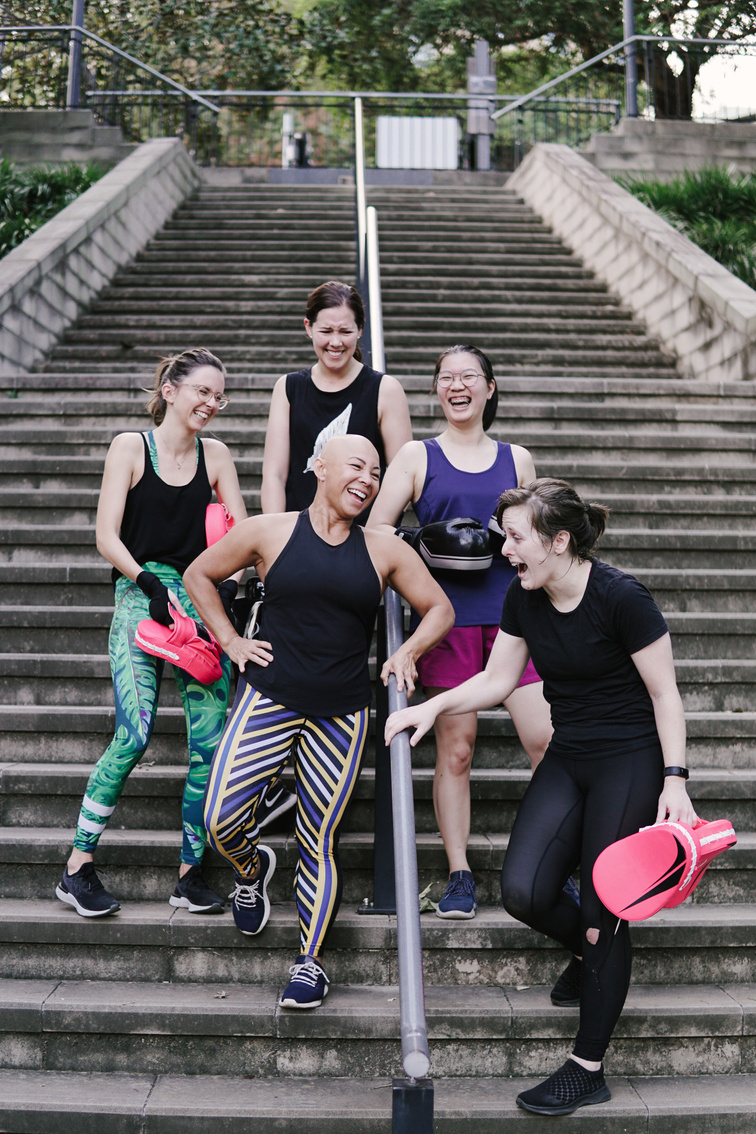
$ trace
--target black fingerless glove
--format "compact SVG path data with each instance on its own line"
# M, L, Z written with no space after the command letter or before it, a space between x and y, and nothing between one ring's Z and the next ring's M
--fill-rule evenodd
M174 623L169 610L169 601L168 589L152 572L143 571L136 577L136 583L149 600L149 612L152 619L166 626L170 626Z
M238 585L236 581L232 579L227 579L220 584L217 588L225 613L234 626L235 622L233 604L237 594L238 589Z

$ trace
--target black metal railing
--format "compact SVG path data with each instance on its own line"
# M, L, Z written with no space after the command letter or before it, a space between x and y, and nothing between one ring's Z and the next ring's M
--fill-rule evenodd
M79 27L24 27L0 25L0 104L5 109L90 109L100 124L120 127L126 141L139 142L155 137L173 135L182 138L191 152L209 162L213 160L217 141L217 119L221 109L199 93L192 91L89 31Z
M740 120L752 121L756 115L756 82L752 84L748 105L724 110L708 104L703 90L704 68L715 58L733 60L756 57L756 44L741 41L686 39L671 37L632 36L493 112L492 117L500 124L510 119L515 123L510 128L516 139L515 167L535 142L565 140L574 147L584 144L592 134L607 127L600 125L605 109L613 107L616 122L622 116L686 120L694 116L702 121Z
M0 104L7 108L84 106L92 109L100 123L120 126L129 141L170 134L182 137L200 164L265 167L303 165L349 169L353 166L353 123L357 98L362 104L365 168L379 167L386 158L379 153L380 120L440 118L457 122L450 168L470 168L474 159L466 122L469 109L485 101L496 129L491 139L491 168L500 170L515 169L526 152L539 140L582 146L592 134L609 130L626 114L652 118L756 119L756 81L746 105L725 112L707 105L703 93L707 65L715 56L731 61L756 57L756 44L739 41L633 36L523 96L498 94L471 99L469 94L301 91L191 91L85 29L71 27L0 27ZM77 83L70 82L71 59L80 57ZM73 104L71 90L81 91Z

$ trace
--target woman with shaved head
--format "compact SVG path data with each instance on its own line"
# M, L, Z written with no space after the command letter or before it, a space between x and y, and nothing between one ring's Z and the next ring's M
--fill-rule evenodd
M340 825L359 776L368 727L371 696L368 655L377 606L387 585L401 593L421 617L416 630L382 667L381 680L395 674L399 689L414 690L417 658L445 635L455 620L451 604L413 550L390 533L365 530L354 522L375 498L380 478L379 456L373 444L363 436L347 434L329 440L313 463L317 486L314 502L303 511L261 515L241 523L193 563L184 576L187 589L207 625L242 672L236 701L213 761L204 811L210 844L235 867L236 880L232 910L239 930L251 936L262 931L271 912L267 890L277 862L273 850L260 844L255 810L266 789L292 756L296 775L298 861L294 886L300 926L300 951L279 1004L293 1009L318 1007L329 988L321 958L325 937L337 914L341 893L338 841ZM260 638L239 638L217 599L216 581L244 567L254 567L266 585Z

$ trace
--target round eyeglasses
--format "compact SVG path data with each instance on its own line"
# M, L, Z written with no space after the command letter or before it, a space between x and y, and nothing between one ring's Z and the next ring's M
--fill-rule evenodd
M459 378L463 385L468 388L474 386L478 379L485 376L479 372L467 371L463 372L442 372L436 378L436 385L443 388L449 388L453 383L456 378Z
M208 387L201 385L182 383L183 386L196 390L200 400L204 402L215 401L218 410L224 409L229 403L229 397L223 393L216 393Z

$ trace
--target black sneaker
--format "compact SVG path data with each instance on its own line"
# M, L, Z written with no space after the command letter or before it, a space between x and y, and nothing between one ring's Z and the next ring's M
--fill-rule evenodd
M71 876L66 867L61 881L56 888L55 893L60 900L74 907L82 917L100 917L120 910L120 904L105 888L99 879L92 862L86 862Z
M517 1096L516 1101L521 1108L537 1114L550 1115L561 1115L570 1113L582 1106L604 1102L611 1099L611 1093L604 1080L603 1067L596 1071L591 1071L569 1058L561 1068L539 1085Z
M556 1006L580 1006L581 978L581 961L574 955L567 967L558 979L551 992L550 996L552 1003Z
M269 785L258 803L255 815L255 820L260 830L296 806L296 795L283 787L280 780L275 780Z
M225 904L222 899L209 888L202 876L200 866L196 863L183 877L179 877L174 891L169 900L170 904L175 907L184 908L193 913L211 914L224 912Z
M281 995L279 1006L298 1009L307 1009L319 1007L328 992L329 981L319 961L306 955L300 955L289 971L292 978Z

